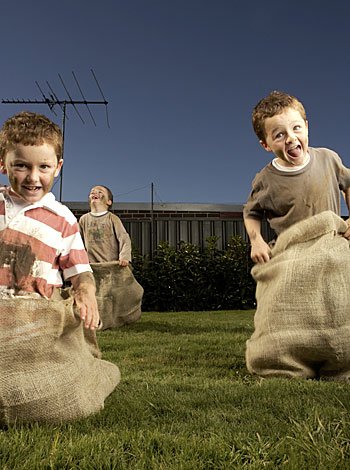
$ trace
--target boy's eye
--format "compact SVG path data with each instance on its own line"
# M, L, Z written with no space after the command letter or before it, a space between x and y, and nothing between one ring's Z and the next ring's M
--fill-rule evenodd
M279 138L283 137L283 132L280 132L275 135L275 139L279 139Z

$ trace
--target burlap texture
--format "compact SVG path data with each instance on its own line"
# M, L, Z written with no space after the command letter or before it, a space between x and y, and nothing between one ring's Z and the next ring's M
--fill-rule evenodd
M34 299L26 298L0 299L0 424L7 424L15 422L41 422L56 423L82 418L99 411L103 408L105 399L114 389L120 380L120 372L116 365L97 358L100 354L96 339L96 333L90 331L85 338L82 322L74 313L72 297L66 295L58 300Z
M294 225L280 235L272 251L272 258L268 263L255 265L252 270L252 274L257 283L256 293L257 309L254 319L255 331L246 344L246 361L248 370L263 377L276 376L314 378L321 377L347 381L350 377L350 255L349 242L340 234L345 232L347 225L342 219L329 210Z
M135 322L141 317L141 307L143 292L143 288L136 280L130 267L121 267L118 262L108 262L104 263L91 263L96 283L96 296L98 304L100 316L102 321L102 329L114 328Z

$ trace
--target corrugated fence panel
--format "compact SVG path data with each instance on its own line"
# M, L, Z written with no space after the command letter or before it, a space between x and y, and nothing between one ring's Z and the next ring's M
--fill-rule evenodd
M151 225L149 221L123 221L123 224L130 236L132 243L133 252L136 252L141 255L150 254L151 252Z
M248 241L247 235L244 226L243 220L213 220L207 219L203 220L193 219L181 219L181 220L169 218L167 219L155 220L153 225L154 233L154 248L162 242L167 242L170 246L177 247L181 241L188 242L198 246L202 249L205 247L207 238L213 236L218 236L217 247L220 250L224 250L229 242L232 236L241 236L244 240ZM152 225L150 220L123 220L123 223L131 238L134 250L143 255L150 255L152 248L151 240L152 236ZM269 228L266 223L263 223L262 230L266 240L271 240L273 237L273 233Z

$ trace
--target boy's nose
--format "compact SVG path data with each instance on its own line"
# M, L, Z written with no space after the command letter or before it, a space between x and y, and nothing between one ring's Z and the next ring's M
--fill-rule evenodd
M39 173L38 169L34 168L32 169L30 169L27 175L27 180L31 182L37 182L39 178Z
M287 133L287 139L286 139L288 143L294 142L296 139L296 137L294 133L290 131L290 132Z

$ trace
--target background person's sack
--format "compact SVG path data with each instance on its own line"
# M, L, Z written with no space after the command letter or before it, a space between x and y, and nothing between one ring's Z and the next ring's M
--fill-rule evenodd
M72 296L65 299L54 300L23 298L1 299L0 304L0 424L7 424L15 422L60 422L78 419L99 411L103 408L105 398L114 390L120 379L120 372L116 365L97 358L100 354L97 344L95 332L89 331L86 338L81 320L74 315Z
M327 211L293 225L279 236L272 252L272 257L268 263L254 265L252 274L257 283L256 295L257 301L257 309L254 320L255 330L252 336L246 343L246 361L248 370L263 377L272 376L279 376L312 378L320 376L338 379L350 379L350 255L349 242L340 234L346 231L347 225L343 220L331 211Z
M120 266L118 262L106 262L104 263L91 263L96 283L96 296L98 304L100 316L102 321L102 329L114 328L135 322L141 317L141 306L143 294L143 288L136 280L129 266L125 267Z

